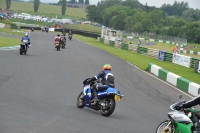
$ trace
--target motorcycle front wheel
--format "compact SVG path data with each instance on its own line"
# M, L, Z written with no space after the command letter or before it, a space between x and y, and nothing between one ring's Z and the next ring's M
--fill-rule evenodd
M76 103L78 108L83 108L85 105L84 100L83 96L84 98L84 95L82 91L78 96L77 99Z
M114 112L116 104L114 98L112 97L107 97L103 99L105 106L102 106L100 110L101 115L108 117L109 116Z
M167 120L163 122L157 127L156 132L157 133L175 133L175 126L173 124L169 124L169 121ZM168 126L168 127L167 128L167 126Z

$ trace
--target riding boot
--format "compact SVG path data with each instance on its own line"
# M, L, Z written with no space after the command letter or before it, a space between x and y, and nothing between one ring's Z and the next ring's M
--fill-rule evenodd
M96 87L93 87L93 96L94 96L92 100L89 102L98 102L99 98L98 100L98 93Z

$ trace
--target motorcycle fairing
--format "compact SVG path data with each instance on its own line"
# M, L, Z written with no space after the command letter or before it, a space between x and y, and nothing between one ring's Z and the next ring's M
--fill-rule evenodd
M190 123L188 124L175 122L175 123L172 124L174 125L176 129L175 133L192 133L192 127L194 126L193 123Z
M117 89L109 87L107 90L103 91L98 91L98 98L100 99L107 96L115 94L121 97L123 97L122 93L121 95L120 93ZM89 86L85 86L84 89L83 94L84 92L85 105L90 108L91 108L90 100L92 100L92 95L91 88Z

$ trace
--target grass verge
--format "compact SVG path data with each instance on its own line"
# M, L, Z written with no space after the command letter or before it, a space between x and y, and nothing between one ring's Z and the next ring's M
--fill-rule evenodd
M102 28L90 25L91 24L67 24L63 26L66 28L75 29L79 30L88 31L92 32L101 33Z
M190 68L188 68L178 65L168 62L164 62L154 58L142 55L126 50L118 49L108 45L97 42L97 40L96 39L83 36L78 35L74 35L76 38L84 42L96 47L104 50L120 58L133 64L143 70L147 71L148 65L149 63L153 63L167 70L185 78L192 81L197 83L200 84L200 80L199 79L200 75L199 74L194 72L194 69Z
M0 36L0 47L14 46L19 45L20 41L19 39L12 38L4 37Z
M0 32L3 32L9 34L21 36L24 36L25 33L29 31L28 30L16 29L4 28L0 28Z

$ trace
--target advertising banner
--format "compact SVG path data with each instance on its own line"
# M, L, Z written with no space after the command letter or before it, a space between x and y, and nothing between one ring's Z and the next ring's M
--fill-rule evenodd
M197 70L199 74L200 72L200 62L199 60L198 70Z
M166 52L161 50L160 50L158 55L158 59L164 61L165 60L165 56Z
M190 67L190 65L191 57L178 54L179 53L174 53L173 56L173 62L172 60L173 63L181 65L186 67Z

